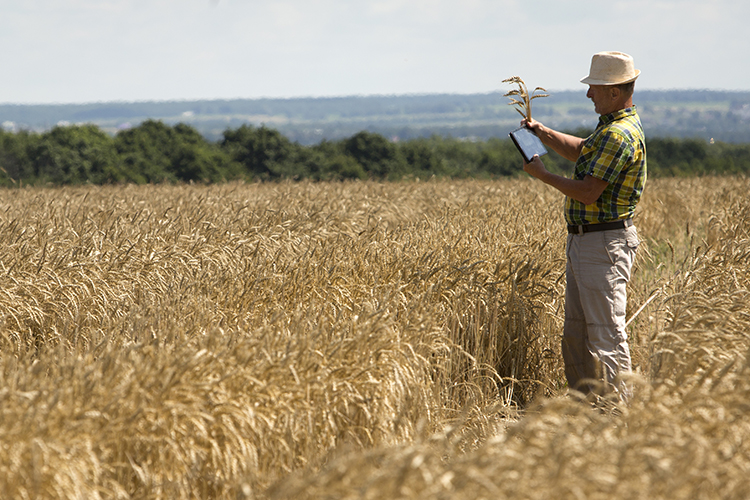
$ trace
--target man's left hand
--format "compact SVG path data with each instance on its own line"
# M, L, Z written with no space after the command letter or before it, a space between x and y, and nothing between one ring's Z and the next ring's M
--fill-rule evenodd
M542 161L538 155L534 155L531 162L528 163L524 162L524 171L530 175L536 178L540 178L548 172Z

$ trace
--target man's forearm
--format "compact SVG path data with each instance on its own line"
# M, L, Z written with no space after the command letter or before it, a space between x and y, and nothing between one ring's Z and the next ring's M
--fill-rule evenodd
M549 128L540 124L536 131L538 136L544 144L568 160L575 162L580 155L584 143L584 139L560 132Z
M536 155L532 162L524 165L524 171L558 190L563 194L587 205L593 204L599 197L607 186L607 182L589 175L586 175L583 180L572 179L549 172L544 166L540 158Z

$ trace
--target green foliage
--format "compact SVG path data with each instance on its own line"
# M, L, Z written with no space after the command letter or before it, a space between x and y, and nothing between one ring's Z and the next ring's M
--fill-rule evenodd
M750 173L750 145L746 144L710 143L696 139L655 138L647 141L648 162L649 174L659 177L704 175L744 174Z
M177 181L194 182L216 182L241 177L240 167L231 161L230 156L217 145L209 142L192 127L182 124L171 127L159 121L149 120L135 128L119 132L115 139L115 144L128 181L138 183L173 182Z
M172 155L172 170L179 181L218 182L240 177L241 173L238 165L232 162L230 156L216 145L208 142L197 130L190 126L183 124L178 124L173 129L176 138Z
M176 180L176 176L171 172L171 152L174 142L173 129L161 122L150 120L144 122L138 127L120 132L115 139L116 148L121 158L128 176L128 180L141 184Z
M365 131L361 131L344 141L344 151L361 165L370 176L381 179L396 178L403 173L405 165L398 154L397 146L381 135Z
M31 149L35 178L40 181L56 184L75 184L86 183L101 184L115 182L122 180L117 153L112 138L93 125L78 125L66 127L57 126L42 135L37 143Z
M404 143L400 147L401 153L406 164L414 175L439 175L444 174L441 161L434 148L431 147L429 140L421 138L417 138Z
M375 132L361 131L345 139L303 146L274 129L247 125L225 130L220 141L210 142L189 124L168 125L160 121L148 120L133 128L121 131L113 138L93 125L58 126L43 134L0 131L0 186L47 183L64 184L128 182L132 183L191 182L213 183L236 179L253 180L309 179L322 181L356 179L396 180L406 178L494 178L522 175L522 161L511 141L505 137L485 140L439 136L419 137L402 141L392 141ZM653 177L719 174L746 174L750 172L750 144L710 143L696 139L652 138L647 143L649 175ZM572 164L551 151L542 159L550 171L563 175L571 172ZM574 135L585 136L591 131L575 130Z
M263 179L277 179L285 177L292 178L304 176L304 171L300 167L300 151L301 147L293 143L279 132L264 126L258 128L248 125L244 125L234 130L229 129L224 132L224 137L221 143L222 149L227 152L232 159L242 165L250 177L257 177Z
M25 179L30 179L34 177L35 169L30 153L36 146L38 139L38 135L23 131L15 134L4 131L0 129L0 186L13 186Z
M317 145L305 150L304 164L310 178L317 180L336 180L357 179L362 180L367 178L368 174L360 163L353 157L345 153L343 143L339 142L335 143L327 141L323 141Z

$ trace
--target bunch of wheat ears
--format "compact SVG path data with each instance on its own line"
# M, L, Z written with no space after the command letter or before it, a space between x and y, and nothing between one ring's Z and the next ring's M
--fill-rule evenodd
M514 76L502 81L505 83L516 84L518 88L507 92L504 96L510 98L509 105L516 106L514 109L529 122L531 120L532 100L543 97L550 97L545 88L539 87L535 88L533 92L529 94L526 84L519 76Z

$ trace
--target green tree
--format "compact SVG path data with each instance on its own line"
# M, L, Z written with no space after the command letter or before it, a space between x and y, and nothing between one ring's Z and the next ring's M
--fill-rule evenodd
M35 175L35 170L34 163L30 155L33 151L39 139L38 135L25 131L13 133L0 130L0 185L10 186L17 185L23 182L28 182L33 180Z
M477 171L488 174L493 177L502 176L511 176L515 175L522 169L523 161L521 156L516 149L512 142L506 139L502 140L494 138L484 143L481 148L477 167Z
M381 178L396 178L403 174L405 165L394 144L381 135L365 131L362 131L344 141L344 151L359 163L370 176Z
M119 132L115 139L115 145L123 165L123 169L129 180L140 184L160 182L177 180L172 168L172 157L174 153L176 140L172 128L160 121L148 120L143 122L137 127Z
M418 176L444 175L445 171L438 155L428 139L421 138L417 138L399 144L399 148L402 156L411 174Z
M266 179L275 179L285 177L303 177L307 175L301 156L301 147L297 144L292 142L278 131L264 126L257 128L250 125L243 125L234 130L228 129L224 132L221 147L233 160L241 164L251 176Z
M301 152L301 159L308 177L315 180L332 181L350 179L366 179L368 176L364 169L355 159L344 152L342 141L332 142L324 140L318 144L307 148L303 148Z
M170 182L181 181L214 182L237 178L241 175L240 168L215 144L209 142L191 126L184 124L178 124L172 127L160 121L150 120L141 123L138 127L119 132L115 140L116 149L121 158L123 169L129 180L139 183Z
M432 146L441 163L441 167L448 177L467 178L476 175L477 168L480 158L480 153L478 143L470 141L464 141L453 138L447 138L436 136L431 138Z
M171 169L177 179L181 181L212 182L218 182L238 178L241 174L239 166L231 161L229 155L215 144L209 142L194 128L185 124L178 124L173 127L174 141L171 151Z
M44 182L51 182L57 184L76 184L89 182L96 184L121 181L123 177L119 165L118 157L112 138L94 125L76 125L74 126L57 126L42 135L33 150L33 158L35 165L35 177Z

